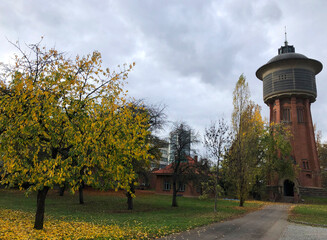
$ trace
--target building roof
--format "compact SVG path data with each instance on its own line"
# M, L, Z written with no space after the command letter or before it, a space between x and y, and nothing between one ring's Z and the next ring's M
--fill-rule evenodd
M174 164L172 163L168 165L164 168L154 171L153 172L154 174L159 175L170 175L172 174L174 170L172 165ZM188 164L193 165L196 163L196 160L189 156L187 156ZM185 165L186 162L181 162L181 165Z
M287 40L285 38L285 45L278 49L278 55L269 60L266 64L260 67L256 72L257 78L263 81L263 94L264 102L267 104L277 98L295 96L293 95L309 98L310 102L314 102L317 96L315 75L321 71L323 67L319 61L309 58L302 54L296 53L294 46L288 44Z
M300 67L304 65L307 67L309 67L313 70L315 74L317 74L321 71L323 67L321 63L317 60L311 59L302 54L296 53L295 54L295 49L293 45L288 45L288 43L286 37L286 31L285 34L285 45L280 47L278 50L278 55L272 58L264 65L259 68L256 72L256 76L261 80L263 80L263 75L267 70L278 67L292 66L294 69L294 66Z
M275 62L277 61L287 59L308 59L305 55L297 53L282 53L284 54L280 54L274 57L267 62L270 63Z

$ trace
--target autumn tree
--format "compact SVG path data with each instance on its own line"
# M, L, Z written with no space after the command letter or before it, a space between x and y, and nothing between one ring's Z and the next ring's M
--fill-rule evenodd
M237 191L237 195L240 200L240 206L243 206L248 194L250 188L254 180L253 178L258 170L259 152L258 145L260 141L260 135L263 130L263 122L260 113L260 108L249 99L250 95L247 82L242 74L236 84L233 94L233 101L234 109L232 115L232 128L234 136L234 140L229 153L228 163L229 175L233 177L233 181L235 181Z
M191 148L191 144L194 144L198 142L197 136L192 128L188 124L181 122L183 123L174 123L173 129L170 133L170 145L172 157L172 162L171 166L173 170L172 177L173 192L172 201L172 207L178 207L177 200L177 193L179 189L179 185L194 173L194 166L189 162L187 158L190 154Z
M67 184L73 193L84 183L97 187L103 187L99 180L105 175L111 181L106 184L116 189L122 188L130 191L129 185L135 174L131 165L131 159L138 160L147 159L148 143L139 139L145 139L148 134L147 125L147 116L140 114L136 118L130 108L121 108L126 102L122 85L133 65L124 66L117 72L112 72L108 69L103 69L100 52L95 52L84 57L77 56L74 60L69 59L54 49L48 50L39 43L28 45L28 52L24 51L17 42L15 45L20 52L20 56L16 55L14 65L2 65L0 85L0 148L3 165L2 177L1 183L9 187L17 186L21 189L26 188L28 192L37 191L37 205L34 229L43 229L45 201L48 190L58 185Z
M322 182L322 186L325 188L327 188L327 144L326 142L322 142L322 135L321 131L317 131L315 135L316 135L316 141L318 156L320 162L321 174ZM316 130L316 127L315 128Z
M134 151L138 149L145 154L144 149L148 149L148 154L143 158L138 157L129 159L131 160L126 162L121 163L127 172L134 172L134 175L130 177L128 187L125 186L127 198L128 208L129 210L133 209L133 199L135 195L135 185L137 184L138 176L145 173L146 170L149 169L149 162L153 157L154 146L151 139L155 138L152 133L156 127L158 130L163 123L163 120L164 113L162 108L160 113L154 106L146 106L139 100L132 100L121 104L111 117L111 126L115 136L120 136L120 140L126 139L125 145L129 145L128 141L134 141L132 150ZM113 178L111 172L107 169L111 164L110 162L106 162L112 158L106 158L102 160L100 165L95 164L92 176L92 181L85 179L85 171L81 171L77 176L77 180L81 182L79 189L79 200L80 204L84 203L83 193L84 183L87 181L89 185L102 190L112 189L113 188L118 189L123 187L117 187L114 183L120 182ZM112 153L112 149L105 147L112 140L107 140L106 132L102 132L97 140L103 140L97 144L97 147L103 145L105 149L100 150L103 152L98 152L98 158L109 149ZM137 124L142 124L142 129L148 130L146 135L131 131L126 131L129 129L135 129ZM89 154L93 152L89 148L85 153L86 155L79 155L80 161L76 161L84 163L81 158L87 159ZM100 117L107 117L111 114L100 111L101 116L93 119L94 120L102 121ZM126 129L120 127L125 125ZM130 158L133 156L132 151L131 152ZM141 123L139 119L143 119ZM117 126L114 125L116 122ZM86 176L89 179L90 177Z
M146 139L141 142L142 146L144 141L148 143L148 158L140 160L136 159L132 159L132 164L133 170L136 174L134 178L130 183L130 191L126 191L127 201L127 210L133 210L133 198L135 194L135 188L138 183L140 177L146 178L150 169L150 163L156 159L161 159L161 154L160 149L163 145L163 141L155 135L156 132L162 129L165 123L166 115L164 111L165 106L160 105L156 105L146 104L141 100L136 100L131 102L131 110L135 113L135 117L143 113L147 118L147 129L149 132Z
M228 149L231 142L231 136L229 131L229 127L222 117L218 122L212 122L209 127L205 129L204 140L204 144L208 152L210 157L214 160L215 164L214 169L213 187L214 197L215 201L214 208L215 213L217 210L217 203L218 195L220 190L219 181L220 176L219 171L221 167L221 162L225 154Z
M249 99L250 95L245 78L242 74L236 85L233 98L234 110L232 116L232 121L234 140L229 151L224 165L227 169L228 176L233 176L230 180L236 187L237 195L240 200L240 206L243 206L246 199L250 191L254 192L261 190L255 189L261 186L263 189L270 179L287 176L292 179L295 175L294 172L295 168L291 155L290 133L287 127L282 124L269 124L264 122L260 114L260 108Z

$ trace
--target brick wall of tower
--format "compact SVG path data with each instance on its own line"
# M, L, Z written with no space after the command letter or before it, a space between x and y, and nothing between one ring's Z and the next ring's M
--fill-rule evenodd
M290 127L293 137L291 141L292 149L292 156L296 162L300 169L300 170L297 176L297 181L300 187L321 187L320 168L316 146L312 121L309 99L305 99L293 96L290 98L277 99L270 103L270 121L278 123L282 122ZM276 179L271 181L271 185L277 184Z

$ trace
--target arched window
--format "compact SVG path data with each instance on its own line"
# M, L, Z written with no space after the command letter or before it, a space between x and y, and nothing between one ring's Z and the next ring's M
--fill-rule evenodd
M297 108L297 117L298 123L304 123L304 109L302 108Z
M282 111L282 122L290 123L289 122L291 121L291 117L290 108L283 108Z

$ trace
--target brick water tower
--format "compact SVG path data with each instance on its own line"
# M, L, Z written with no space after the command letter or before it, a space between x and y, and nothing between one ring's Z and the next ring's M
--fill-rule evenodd
M323 190L321 187L320 166L318 158L310 107L311 103L315 102L317 95L315 76L322 70L322 63L295 52L295 48L291 45L290 46L285 38L285 45L278 49L278 54L257 70L256 77L263 81L263 96L264 102L270 107L270 122L279 123L283 123L290 127L293 136L291 141L292 149L291 157L300 169L295 179L279 179L271 180L268 187L270 198L276 200L281 200L293 197L293 200L297 201L300 195L320 195Z

